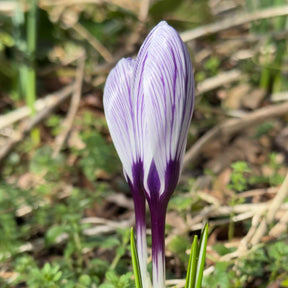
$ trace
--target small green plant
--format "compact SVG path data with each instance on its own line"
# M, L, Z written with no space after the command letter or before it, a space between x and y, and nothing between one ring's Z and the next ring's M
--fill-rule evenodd
M62 273L60 270L60 266L58 265L51 265L50 263L46 263L42 269L41 270L37 268L32 268L29 274L34 276L32 277L28 277L27 282L28 286L31 288L58 288L61 282Z
M275 153L272 152L269 156L269 162L268 164L272 171L272 175L269 178L270 185L274 186L275 185L279 185L283 182L284 178L283 176L279 174L279 170L281 169L282 165L278 160L277 162L278 155L279 154Z
M288 251L287 240L278 241L269 243L264 246L260 247L251 253L241 261L237 264L237 269L242 276L242 280L246 282L246 287L254 284L249 281L254 281L257 279L261 279L262 285L261 287L268 287L268 285L278 280L284 279L288 279L288 269L286 264L288 260Z
M28 204L31 197L27 191L18 188L4 182L0 182L0 231L1 235L0 240L0 261L7 259L17 254L19 246L23 243L23 239L27 235L24 226L23 226L21 230L18 226L16 217L15 216L15 211L23 205Z
M236 274L236 272L232 269L232 265L226 262L217 262L215 265L215 269L213 273L211 275L204 277L203 282L203 287L216 288L230 288L232 287L237 288L241 288L243 284L239 278Z
M51 129L51 134L54 136L58 135L61 130L61 117L57 115L51 115L47 120L45 124Z
M180 235L176 235L171 241L168 246L169 250L176 255L178 256L181 261L183 265L184 268L187 262L188 264L189 257L186 252L190 245L191 245L189 240L185 237Z
M104 283L99 286L99 288L133 288L135 287L133 282L131 279L132 273L127 273L120 276L115 273L115 271L111 270L110 270L105 274L107 283Z
M249 184L254 185L261 184L259 185L264 185L275 186L279 185L283 182L284 178L284 177L281 173L281 169L283 166L281 159L281 156L277 153L272 151L269 155L268 160L267 162L263 164L263 167L267 168L268 173L264 175L259 176L255 175L251 175L249 178ZM279 159L279 155L280 157L280 162Z
M256 130L255 135L256 138L260 138L262 136L266 135L274 128L275 124L274 122L270 121L266 122L265 122L259 125Z
M247 173L251 172L250 168L249 168L247 163L242 161L238 161L230 165L232 169L230 184L229 183L228 188L232 190L237 192L241 192L247 189L248 182Z
M33 173L37 175L41 175L47 182L56 182L60 180L63 175L64 171L68 168L65 162L65 157L61 154L60 154L55 158L52 157L52 155L53 151L51 147L47 145L48 146L43 146L36 150L35 151L31 160L29 164L29 170Z
M228 231L228 239L231 240L234 236L234 222L232 218L234 217L233 207L239 203L241 203L241 199L237 200L236 195L238 193L243 191L247 188L248 182L247 173L251 172L249 167L248 167L247 163L242 161L234 162L231 166L232 170L230 183L227 187L232 190L232 197L229 204L232 209L230 216L229 226Z
M287 88L287 83L285 73L282 72L285 71L284 60L288 53L287 46L287 37L275 37L276 34L284 31L287 27L288 19L286 15L272 19L265 19L252 23L251 28L251 32L256 35L264 37L263 49L257 53L257 55L254 60L261 68L261 74L259 84L263 89L274 92L285 91ZM284 5L286 4L286 0L279 0L275 1L271 0L264 1L254 0L246 0L247 8L251 11ZM267 30L271 30L275 31L273 36L271 33L267 34Z
M115 156L112 144L108 145L101 135L95 131L87 135L83 135L83 141L85 144L85 148L75 153L81 157L80 164L81 169L82 168L84 173L89 180L93 182L97 179L97 172L104 171L108 173L112 173L120 169L120 164Z
M218 72L220 64L220 62L219 58L215 56L211 56L204 64L204 69L207 70L209 76L215 76Z

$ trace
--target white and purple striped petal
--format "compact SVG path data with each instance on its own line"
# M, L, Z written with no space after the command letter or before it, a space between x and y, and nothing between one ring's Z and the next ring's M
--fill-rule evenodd
M159 198L165 192L171 194L176 186L181 168L186 145L186 139L192 115L194 100L193 102L194 85L191 60L186 47L178 34L173 28L163 21L158 24L150 33L143 44L139 52L135 66L135 81L132 86L132 94L140 93L145 96L138 97L142 100L141 108L144 109L144 113L139 114L145 119L141 119L143 138L144 182L146 193L151 197L151 193L157 193Z
M135 60L128 58L126 59L121 59L115 67L110 73L107 78L104 90L103 102L106 119L112 139L123 166L124 173L131 179L133 178L133 164L136 163L139 153L138 144L138 140L135 136L136 126L135 124L134 99L131 93L131 84L133 76L133 71Z
M120 60L114 69L110 73L105 84L103 100L105 114L110 133L116 149L123 166L124 174L131 189L134 202L135 212L135 217L137 240L137 247L139 258L142 281L143 288L150 288L150 280L147 271L147 254L146 231L146 223L145 198L142 181L143 177L143 162L141 153L142 149L142 141L139 135L139 124L137 127L137 118L141 113L134 108L138 106L138 99L131 93L131 89L133 78L133 73L135 64L135 60L129 58Z
M185 151L188 131L192 115L194 102L194 81L191 62L187 48L176 31L165 22L160 22L148 35L139 52L134 69L134 77L132 85L132 94L137 95L138 101L137 111L142 111L137 120L137 126L143 135L141 139L143 150L143 183L151 214L153 273L153 287L165 288L165 218L168 201L177 184Z

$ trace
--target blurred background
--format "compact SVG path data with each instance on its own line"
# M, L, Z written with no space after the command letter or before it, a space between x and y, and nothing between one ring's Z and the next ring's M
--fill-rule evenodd
M169 205L166 231L167 287L183 287L193 235L200 234L204 224L209 221L209 235L206 266L203 287L288 287L288 243L287 234L288 212L288 185L286 176L288 168L288 0L58 0L0 0L0 250L0 287L60 288L125 288L134 287L129 248L129 229L134 223L133 204L129 190L122 174L122 167L111 140L104 116L102 103L103 89L107 75L121 57L135 57L148 32L161 20L165 20L177 30L188 47L194 66L196 93L195 110L190 129L182 177ZM148 260L151 270L151 255Z

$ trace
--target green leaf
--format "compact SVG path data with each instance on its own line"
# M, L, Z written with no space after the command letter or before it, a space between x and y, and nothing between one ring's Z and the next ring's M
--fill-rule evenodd
M187 263L189 259L189 257L186 252L187 251L187 247L188 247L192 244L189 244L188 239L182 235L180 237L180 235L172 238L168 246L168 247L170 251L177 255L181 261L183 263Z
M86 287L90 285L92 281L90 276L86 274L84 274L80 276L79 281L80 284L86 286Z
M199 252L197 266L197 268L195 278L196 276L195 284L195 288L201 288L201 286L203 275L205 261L206 255L206 250L208 235L208 224L206 224L203 231L202 235L201 235Z
M50 227L46 233L45 238L45 244L49 246L50 245L55 243L57 239L57 237L66 232L67 232L67 227L63 225L57 226L59 225Z
M59 281L62 275L62 273L63 272L59 271L54 275L53 280L55 283L56 281L57 283L58 279Z
M191 248L191 250L188 267L187 272L185 288L194 288L196 269L197 265L197 258L198 238L196 234L194 237L194 239Z
M138 256L136 247L135 242L133 230L133 228L131 228L130 240L132 259L132 264L134 273L135 281L136 288L142 288L142 283L140 271Z
M237 249L234 247L228 248L226 247L222 244L219 243L213 246L213 250L217 252L220 256L223 256L229 253L231 253L235 251Z
M107 143L100 133L94 131L92 134L87 135L83 135L83 141L85 144L85 148L77 152L79 157L81 158L79 163L83 171L86 176L90 181L94 181L97 177L97 171L104 171L110 174L114 173L114 172L121 167L119 166L120 162L116 156L115 152L112 145L107 145Z

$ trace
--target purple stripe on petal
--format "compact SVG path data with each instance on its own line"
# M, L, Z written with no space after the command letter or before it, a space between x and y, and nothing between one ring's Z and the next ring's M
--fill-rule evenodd
M132 178L131 180L129 176L127 176L128 183L131 189L133 198L136 206L140 202L142 206L142 202L146 200L145 199L144 195L145 195L143 187L143 162L139 160L138 162L132 164Z
M161 288L165 288L165 222L167 205L168 201L165 203L161 203L158 201L149 201L149 206L151 214L151 224L152 246L152 250L153 272L153 287Z
M160 188L160 184L161 186L159 175L155 165L154 161L152 161L149 172L147 181L147 185L149 192L149 198L148 202L158 202L160 194L159 195Z
M161 186L159 192L161 195L165 190L165 174L167 163L176 160L181 163L185 151L187 134L192 115L193 107L193 82L192 65L187 48L176 31L165 22L161 22L153 29L144 42L140 50L136 61L135 70L135 79L137 79L138 86L143 94L143 99L145 112L144 116L145 128L144 126L141 133L146 133L143 143L144 175L144 181L148 183L148 177L150 174L150 167L154 161L159 177ZM149 183L145 184L145 188Z
M146 229L146 217L145 196L143 186L143 164L140 160L132 165L132 181L127 175L127 181L130 187L132 194L134 203L135 215L136 237L137 249L139 260L141 275L143 288L150 288L150 279L148 275L147 268L147 252Z
M178 160L172 160L168 162L167 165L165 173L165 190L163 194L161 196L165 198L167 198L167 201L163 200L165 203L166 201L168 202L177 185L179 179L180 169L180 161Z
M103 101L105 114L110 133L126 174L132 179L132 165L138 157L139 151L138 146L139 146L136 134L134 109L133 108L134 100L131 91L131 85L135 60L129 58L120 60L113 70L112 70L107 78L104 90Z

